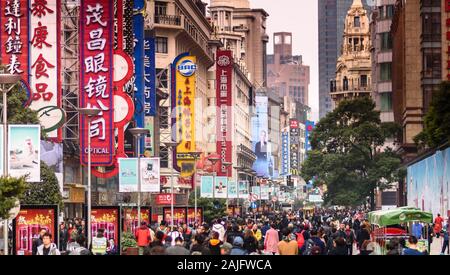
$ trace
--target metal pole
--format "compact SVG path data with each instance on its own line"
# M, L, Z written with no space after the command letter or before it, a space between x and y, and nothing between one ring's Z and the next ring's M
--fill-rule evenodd
M196 173L194 173L194 184L193 182L194 186L194 223L198 222L197 221L197 194L196 177Z
M91 120L89 116L88 117L88 167L88 207L87 212L88 223L87 227L88 237L88 248L89 250L91 244L92 238L91 217L91 133L90 135Z
M138 171L138 202L137 206L138 206L137 212L138 220L138 227L140 226L141 222L141 210L140 212L141 206L141 174L140 176L141 170L140 151L140 135L137 135L137 145Z
M173 157L173 147L170 147L170 152L172 161L171 170L171 231L173 231L174 221L174 196L173 173L174 158Z
M8 145L7 147L8 142L7 137L8 139L7 131L8 133L7 124L7 93L6 91L2 89L3 97L3 131L4 139L3 146L4 150L3 151L4 157L3 166L4 164L3 171L3 176L6 177L8 176L8 164L7 166L8 159L7 154L8 156ZM4 231L3 229L4 237L4 255L8 255L8 247L9 249L8 242L8 221L7 218L4 222Z

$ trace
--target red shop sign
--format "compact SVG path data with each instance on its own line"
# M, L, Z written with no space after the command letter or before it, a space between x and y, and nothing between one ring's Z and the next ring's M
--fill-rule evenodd
M169 205L171 204L172 196L171 194L158 194L155 199L156 203L156 205ZM174 202L175 204L175 200L174 198Z

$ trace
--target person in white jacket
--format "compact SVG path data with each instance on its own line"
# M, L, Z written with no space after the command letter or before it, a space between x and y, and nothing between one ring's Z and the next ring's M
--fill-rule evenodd
M224 242L225 231L226 231L223 225L221 220L220 219L213 225L212 230L219 233L219 240L223 242Z
M37 255L60 255L60 252L57 247L56 244L52 243L52 235L48 232L44 234L42 238L43 242L43 244L38 247L37 250Z

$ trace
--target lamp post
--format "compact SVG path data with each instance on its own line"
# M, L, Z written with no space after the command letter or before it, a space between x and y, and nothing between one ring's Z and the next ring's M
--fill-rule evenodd
M169 150L169 155L171 155L172 162L171 169L171 231L173 231L174 221L174 191L173 186L173 169L174 171L173 164L174 160L173 155L173 150L177 147L179 143L177 142L164 142L164 144Z
M196 218L197 216L197 188L195 176L195 172L194 173L194 178L193 182L194 192L194 221L197 222ZM194 169L197 169L196 168L197 160L199 159L202 152L191 152L190 154L194 159ZM197 170L193 170L195 171Z
M137 205L138 227L140 226L141 220L141 210L140 212L141 206L141 174L140 176L141 170L141 166L140 155L141 157L140 148L140 139L141 137L146 135L150 132L148 129L140 128L133 128L128 131L135 137L137 144L137 153L136 151L138 162L138 197L137 201L138 201Z
M239 210L239 190L240 192L239 187L239 175L244 168L239 166L236 166L232 168L236 169L237 173L236 183L237 187L237 207Z
M216 156L209 156L208 159L212 164L213 168L213 178L214 182L213 189L213 198L215 198L215 181L217 174L217 170L216 172L215 167L216 163L220 160L220 157ZM228 209L227 210L228 212Z
M87 227L88 241L87 245L89 249L92 240L91 215L91 135L90 131L91 125L91 121L92 117L97 116L101 111L102 110L91 108L78 108L78 110L79 114L84 116L87 118L88 124L88 130L87 128L88 134L88 187L87 185L88 193L87 197L88 203L87 216L88 222Z
M233 164L230 162L222 162L222 165L226 168L227 174L226 172L227 176L227 182L228 180L228 168ZM229 191L228 193L229 187L229 182L227 185L226 202L226 208L228 213L229 200L228 202ZM228 215L227 216L228 218Z
M3 176L6 177L8 176L8 161L7 154L8 149L7 120L7 93L11 91L14 87L17 82L21 79L20 75L16 75L0 73L0 90L3 95L3 153L4 157L3 164L4 165L3 170ZM3 229L4 237L4 255L8 255L8 218L4 222L4 231ZM9 85L12 85L8 88L5 88Z

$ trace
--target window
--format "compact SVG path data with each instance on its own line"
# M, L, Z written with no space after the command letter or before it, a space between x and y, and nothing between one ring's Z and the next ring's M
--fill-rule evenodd
M354 19L354 27L360 27L360 17L359 16L355 16Z
M156 37L155 42L155 49L156 53L168 53L168 38L166 37Z
M284 42L285 44L289 44L290 45L291 44L291 40L292 40L291 36L285 36L285 41Z
M441 78L441 51L440 49L436 49L426 48L423 53L423 77L426 78Z
M388 112L392 111L392 93L390 92L383 92L385 93L380 93L380 108L381 112Z
M368 80L367 75L361 75L360 79L361 85L361 87L367 87L367 84Z
M384 14L384 8L385 7L381 6L379 7L378 8L379 18L382 19L383 19L385 15Z
M386 8L386 18L392 18L394 14L394 5L387 5Z
M384 63L380 63L380 81L390 81L391 79L391 62L388 62Z
M156 71L156 77L157 87L161 89L167 89L168 87L168 77L167 72L169 72L165 69L161 69L157 68Z
M281 37L282 36L279 35L275 36L274 41L275 39L275 44L281 44Z
M160 146L160 167L163 168L168 168L169 165L168 160L168 151L167 147L163 146Z
M434 13L427 12L429 13L423 13L422 16L422 38L424 42L440 42L441 40L441 15L440 13L432 12Z
M386 33L381 33L380 41L381 45L381 50L388 50L392 49L392 41L391 36L389 32L384 32Z
M160 126L161 129L168 129L169 127L169 120L168 107L164 106L160 106L159 108Z
M155 3L155 16L164 15L168 14L167 13L167 2L163 2L157 1Z

